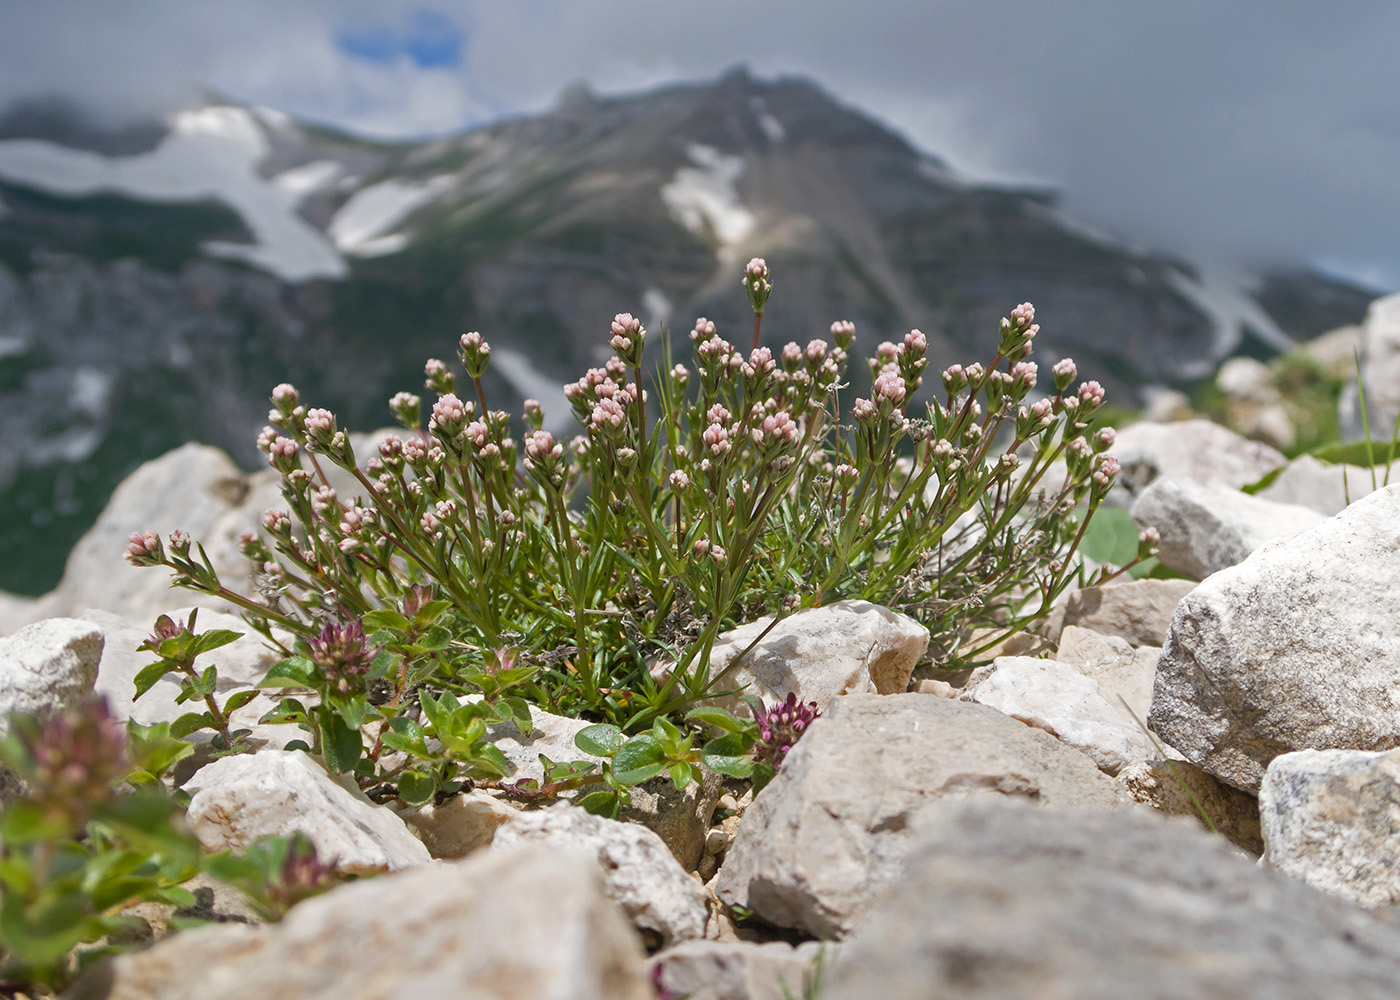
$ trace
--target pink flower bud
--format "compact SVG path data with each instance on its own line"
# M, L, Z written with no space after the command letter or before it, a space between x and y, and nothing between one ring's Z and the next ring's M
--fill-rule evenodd
M690 334L691 340L698 345L714 337L716 328L713 322L708 320L704 317L698 317Z

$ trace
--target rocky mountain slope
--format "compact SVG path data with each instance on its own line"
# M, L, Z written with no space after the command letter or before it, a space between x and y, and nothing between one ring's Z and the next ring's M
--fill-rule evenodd
M534 395L562 428L568 413L558 386L598 358L612 313L630 309L654 328L686 330L699 313L732 330L744 324L737 275L748 256L766 256L779 282L764 327L776 342L818 336L834 318L855 319L867 347L917 326L928 335L935 364L980 357L1008 304L1031 299L1044 319L1040 359L1069 355L1127 404L1149 386L1202 378L1232 351L1278 352L1295 339L1358 320L1372 294L1305 272L1230 279L1102 238L1059 213L1050 192L979 186L803 80L759 81L738 70L710 84L676 86L636 97L600 99L576 88L553 111L430 141L383 144L325 131L272 111L212 102L160 125L106 134L57 107L31 106L0 118L0 470L0 588L38 594L58 580L62 553L93 520L114 485L138 463L190 439L216 444L251 467L270 386L285 379L359 428L388 422L387 396L420 383L424 358L451 355L457 334L479 328L496 347L486 391L503 407Z

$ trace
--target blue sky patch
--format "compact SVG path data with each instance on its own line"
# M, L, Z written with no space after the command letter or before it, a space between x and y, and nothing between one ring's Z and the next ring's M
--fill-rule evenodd
M374 63L391 64L405 57L421 69L440 69L461 66L466 35L445 13L429 8L417 8L407 20L396 25L385 22L367 22L337 30L335 37L337 47L350 57Z

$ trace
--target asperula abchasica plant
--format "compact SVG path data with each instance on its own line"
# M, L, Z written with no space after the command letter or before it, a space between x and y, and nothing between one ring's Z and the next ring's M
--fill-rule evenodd
M478 332L461 336L457 353L465 383L439 358L424 365L430 404L416 393L397 393L388 408L404 430L361 457L331 411L307 405L292 385L278 385L258 446L281 476L285 508L266 512L261 535L242 538L257 577L249 595L225 587L202 550L183 535L133 534L127 557L133 564L173 569L176 584L224 597L285 656L263 684L294 689L265 720L299 724L335 770L353 772L365 787L393 785L405 802L423 802L471 782L507 779L510 767L485 736L493 723L510 721L529 733L529 706L598 722L591 745L611 761L612 795L591 803L610 813L630 782L667 772L680 786L705 762L737 774L756 761L771 771L810 719L799 703L749 707L750 718L724 722L705 705L734 669L712 670L709 653L720 633L750 618L856 597L909 613L931 629L938 666L971 666L1004 638L1043 618L1066 587L1090 582L1075 551L1118 471L1111 430L1092 427L1105 391L1061 359L1044 387L1031 356L1039 326L1028 302L1003 318L990 362L946 367L923 395L929 342L919 330L878 345L868 361L871 391L842 405L855 326L837 321L826 338L770 349L760 337L774 281L765 262L754 259L741 279L755 317L751 349L743 352L702 317L690 331L693 371L629 313L616 315L605 335L614 355L564 388L579 434L556 439L538 402L527 400L520 419L490 407L481 383L492 349ZM325 473L333 465L355 477L354 495L339 495ZM550 787L577 787L587 776L560 769ZM659 659L673 666L655 677L648 664Z

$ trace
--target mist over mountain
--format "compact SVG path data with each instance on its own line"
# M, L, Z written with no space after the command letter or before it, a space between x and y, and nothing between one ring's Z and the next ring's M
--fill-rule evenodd
M0 588L36 594L58 580L62 554L96 514L113 486L138 463L190 439L218 445L251 469L271 386L292 380L309 404L331 407L354 430L388 424L391 393L420 386L425 357L452 357L459 334L477 328L495 348L485 390L495 406L514 410L523 396L541 399L557 431L570 427L560 386L605 356L608 321L620 310L681 337L700 314L740 341L749 325L738 275L749 256L765 256L777 277L763 332L771 344L822 337L833 319L854 319L865 352L918 326L928 336L935 365L986 359L999 317L1023 299L1037 304L1041 364L1069 355L1127 406L1156 386L1190 384L1240 350L1262 355L1360 318L1373 293L1297 267L1264 274L1224 273L1125 246L1066 217L1050 191L978 184L800 78L762 81L736 70L713 82L606 100L575 87L550 112L428 141L379 143L315 127L270 110L211 102L155 123L106 130L60 102L28 102L0 114L0 441Z

